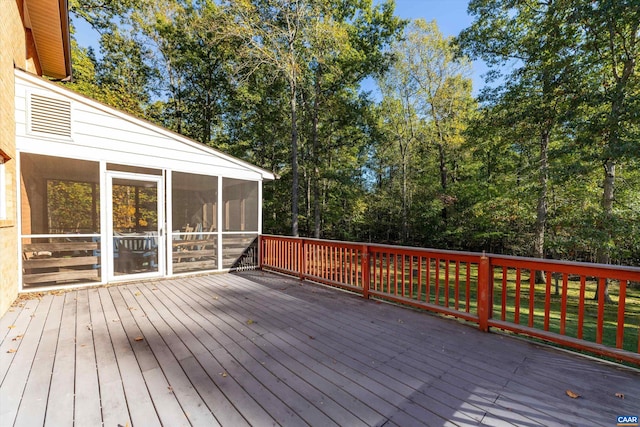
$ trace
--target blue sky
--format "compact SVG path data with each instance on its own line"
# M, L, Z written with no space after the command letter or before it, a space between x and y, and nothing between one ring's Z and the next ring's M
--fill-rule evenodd
M460 31L471 24L472 20L467 14L468 0L396 0L396 15L405 18L423 18L427 21L436 20L441 31L448 36L457 36Z

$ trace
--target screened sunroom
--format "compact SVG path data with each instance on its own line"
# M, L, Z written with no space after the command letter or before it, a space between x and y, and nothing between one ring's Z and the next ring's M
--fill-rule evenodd
M251 264L256 252L255 242L261 230L261 181L274 178L273 174L159 127L122 113L33 76L16 70L17 149L19 164L20 248L22 289L57 286L78 285L216 271L224 271Z

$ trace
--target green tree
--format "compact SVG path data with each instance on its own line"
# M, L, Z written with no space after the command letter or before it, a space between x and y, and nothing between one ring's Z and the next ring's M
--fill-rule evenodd
M364 78L380 75L387 69L392 57L385 48L400 35L405 22L393 15L393 4L388 1L375 8L370 1L345 1L328 0L317 5L315 24L310 33L310 61L304 82L305 88L304 105L311 125L308 138L311 142L309 152L309 179L311 199L308 205L313 205L313 237L321 237L323 216L327 190L326 177L322 178L322 172L328 168L334 153L343 149L334 142L339 141L359 151L358 145L352 140L362 133L356 130L364 123L360 117L368 101L358 96L357 89ZM358 155L345 153L347 158L356 159ZM336 111L344 112L336 118ZM341 131L347 131L347 138ZM325 150L325 145L333 150Z
M434 207L438 207L440 217L439 228L446 228L448 213L454 209L455 196L450 193L450 183L457 181L457 166L460 160L460 146L463 139L463 133L474 109L474 104L471 94L471 81L466 77L469 72L469 65L465 58L456 58L451 38L444 38L434 22L428 23L422 20L416 20L408 27L403 40L393 45L397 60L379 84L382 92L385 127L388 134L387 141L393 141L397 148L401 183L401 215L402 241L408 241L409 235L412 185L410 179L420 180L422 195L418 213L434 212ZM439 189L435 191L423 191L434 187ZM421 217L418 222L425 223L425 218ZM437 177L434 183L433 176Z
M602 190L602 223L605 228L604 238L598 249L598 262L609 263L612 239L615 234L609 226L614 224L614 210L617 167L621 162L638 159L640 151L638 141L640 137L640 118L637 113L640 108L640 77L637 63L640 59L640 9L635 1L579 1L575 6L578 19L584 31L583 51L585 76L591 77L586 95L586 119L581 127L584 131L581 136L589 146L595 148L595 153L604 173Z
M287 82L289 91L289 105L291 132L290 136L291 144L291 235L299 236L299 192L298 152L299 148L298 133L298 93L303 67L308 60L305 56L304 40L306 40L311 22L309 18L311 3L307 0L237 0L230 2L232 12L236 18L237 27L234 32L235 37L240 38L246 48L243 52L244 56L238 64L245 74L250 74L258 67L265 64L273 69L278 77L282 77Z
M552 141L558 139L559 125L563 123L572 109L571 98L574 92L572 85L574 77L574 52L568 48L577 42L579 32L571 17L571 10L565 1L522 2L486 0L475 0L470 3L469 12L475 18L473 24L461 34L460 39L465 51L496 66L514 65L513 71L507 75L497 90L485 93L485 99L496 109L508 111L508 115L493 116L504 119L494 124L521 131L527 143L537 147L537 187L535 191L537 195L532 255L544 259L548 214L549 176L549 152ZM537 280L544 281L543 272L538 272Z

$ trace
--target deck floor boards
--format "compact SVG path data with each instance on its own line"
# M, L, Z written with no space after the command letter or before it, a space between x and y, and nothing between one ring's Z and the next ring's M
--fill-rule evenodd
M636 415L640 407L640 371L607 363L499 334L485 334L468 325L422 312L362 298L341 291L258 271L139 282L21 297L0 320L0 425L5 426L61 425L68 426L156 426L387 426L495 426L616 425L616 415ZM582 395L577 400L566 396L566 389Z
M16 423L27 425L43 425L45 416L46 402L48 398L49 386L52 372L58 337L59 328L64 300L60 298L53 299L46 316L43 333L39 341L38 346L24 391L20 403L20 407L29 408L28 410L22 410L18 412L19 417Z

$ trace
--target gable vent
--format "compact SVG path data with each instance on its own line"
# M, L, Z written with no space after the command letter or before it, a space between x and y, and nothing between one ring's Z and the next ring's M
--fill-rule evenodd
M71 102L35 94L31 94L30 101L30 130L33 132L41 133L63 137L71 137Z

